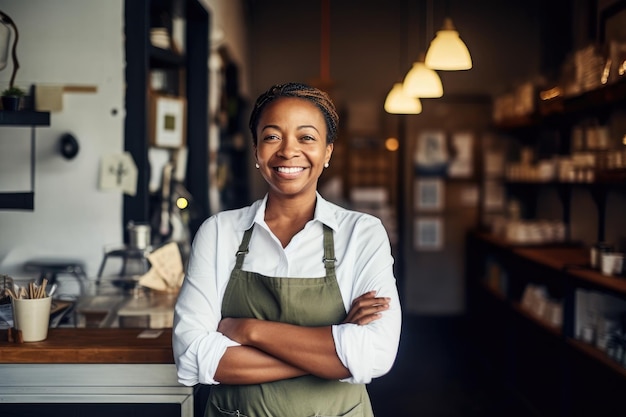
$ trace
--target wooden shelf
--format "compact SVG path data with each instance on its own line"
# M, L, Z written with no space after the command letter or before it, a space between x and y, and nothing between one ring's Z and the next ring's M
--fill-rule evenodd
M626 378L626 369L610 357L605 353L587 343L574 339L568 338L567 343L588 356L600 362L614 371L619 374Z
M534 181L528 180L505 180L503 181L505 185L515 187L535 187L539 186L568 187L587 187L592 188L599 185L626 185L626 169L616 169L612 170L605 170L596 172L596 179L590 182L576 181L559 181L555 180L545 181L538 180Z
M485 283L482 283L481 287L482 287L485 292L491 296L499 301L504 303L506 302L506 298L505 296L500 290L493 288Z
M561 337L563 333L560 329L550 324L533 314L523 307L520 303L516 302L511 302L511 307L517 314L534 323L538 326L542 328L555 336Z
M518 255L531 261L548 267L557 271L565 270L572 266L576 267L588 264L589 260L589 250L582 247L546 247L542 248L514 248L513 252Z
M544 126L571 117L576 117L583 113L596 114L604 111L608 108L615 107L626 106L626 77L614 83L606 85L600 88L569 97L557 97L553 99L539 102L535 113L516 117L509 117L494 123L496 127L502 130L511 130L532 128Z
M567 271L569 275L575 278L599 289L610 291L623 296L626 296L626 277L609 276L601 274L598 270L591 269L587 263L584 267L578 268L571 268Z

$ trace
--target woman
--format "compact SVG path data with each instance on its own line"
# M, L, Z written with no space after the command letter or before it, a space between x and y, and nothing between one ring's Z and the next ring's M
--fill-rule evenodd
M389 371L395 359L399 340L401 316L388 237L380 221L372 216L343 209L324 200L317 192L318 179L330 161L337 132L338 115L327 93L302 84L291 83L272 87L258 98L250 119L257 168L270 187L266 196L248 207L219 213L206 220L196 235L185 279L176 305L173 344L179 380L184 385L212 384L206 416L290 417L307 416L373 416L365 384Z

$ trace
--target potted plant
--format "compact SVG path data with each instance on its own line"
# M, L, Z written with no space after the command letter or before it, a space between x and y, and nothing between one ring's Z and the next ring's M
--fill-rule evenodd
M3 91L1 94L2 106L4 111L12 111L19 110L22 98L25 93L20 87L11 86Z

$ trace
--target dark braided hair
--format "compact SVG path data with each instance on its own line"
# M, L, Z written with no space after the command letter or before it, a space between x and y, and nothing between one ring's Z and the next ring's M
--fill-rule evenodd
M256 146L258 140L256 131L259 120L263 112L267 105L277 99L285 97L301 98L309 101L317 106L323 114L327 128L327 136L326 141L328 145L335 141L337 135L338 115L334 105L327 93L318 89L305 84L292 82L290 83L274 85L258 97L250 116L249 127L252 134L254 146Z

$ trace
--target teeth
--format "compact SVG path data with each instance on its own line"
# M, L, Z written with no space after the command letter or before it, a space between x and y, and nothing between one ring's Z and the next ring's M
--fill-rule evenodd
M278 172L290 174L297 173L303 171L304 168L300 167L278 167L277 170Z

